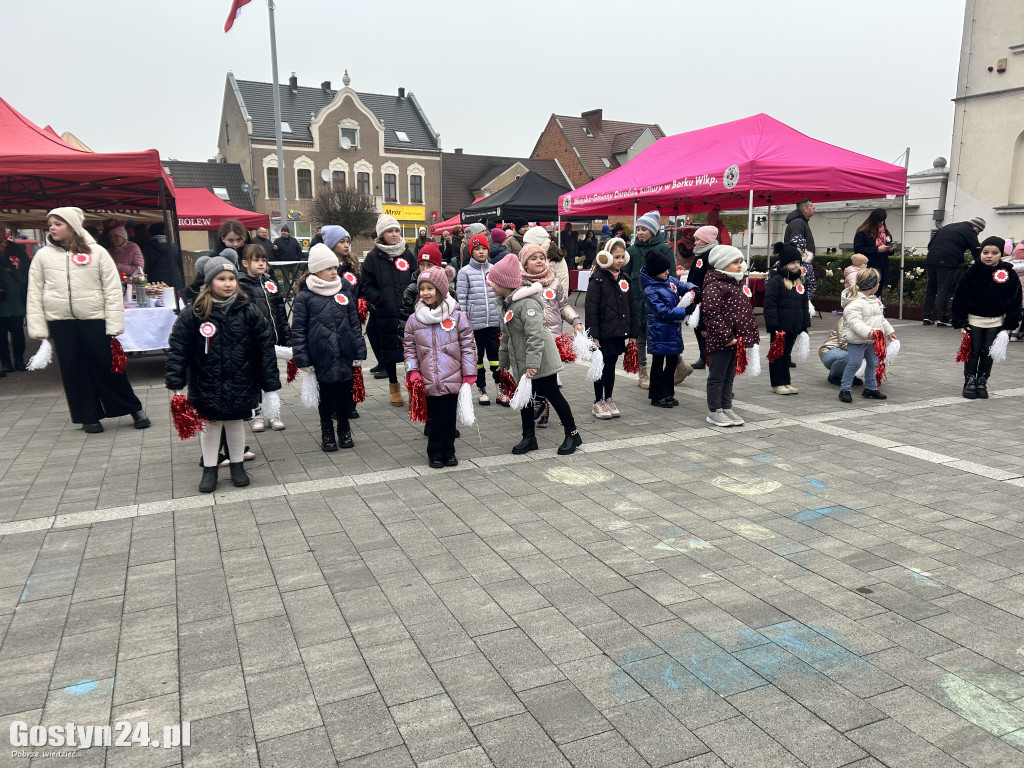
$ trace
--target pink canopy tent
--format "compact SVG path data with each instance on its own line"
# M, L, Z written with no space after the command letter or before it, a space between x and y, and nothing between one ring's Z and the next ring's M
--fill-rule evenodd
M780 205L811 197L817 202L825 200L847 200L906 194L906 168L885 163L811 138L762 113L747 118L660 139L628 163L559 198L561 212L569 216L588 214L634 214L637 206L643 211L657 208L663 213L694 213L719 208L731 210L757 205Z

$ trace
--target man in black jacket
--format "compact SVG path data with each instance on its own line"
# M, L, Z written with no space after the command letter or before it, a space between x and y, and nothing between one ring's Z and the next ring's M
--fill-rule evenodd
M259 227L251 242L262 247L266 253L266 257L268 261L275 259L274 243L268 237L268 231L266 227Z
M281 229L281 236L273 242L274 253L273 260L282 261L299 261L303 260L303 255L301 246L297 240L291 236L289 227L283 226Z
M814 215L814 204L808 197L797 202L796 209L789 214L786 219L786 227L783 242L788 243L792 242L793 237L801 234L806 242L806 249L815 254L815 245L813 235L809 225L809 219Z
M923 315L923 325L932 325L935 314L935 307L937 302L939 316L937 325L944 327L951 327L948 303L956 271L963 261L965 252L970 251L975 259L979 257L981 248L978 235L985 227L985 220L979 216L968 221L952 223L937 230L929 243L925 266L927 282L924 298Z

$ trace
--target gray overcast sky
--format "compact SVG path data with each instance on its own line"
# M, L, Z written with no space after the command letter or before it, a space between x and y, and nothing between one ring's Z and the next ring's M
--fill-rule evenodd
M415 93L448 152L457 146L474 153L528 156L551 113L572 114L601 106L606 118L659 123L668 135L764 112L813 137L890 162L911 146L911 172L929 167L934 156L949 156L964 0L746 0L692 1L519 0L513 2L277 0L278 63L282 82L295 70L302 85L329 80L338 88L347 67L355 90L392 94L401 85ZM227 70L241 79L271 80L266 0L252 0L228 35L222 31L231 0L3 0L4 62L0 70L0 95L35 123L72 132L97 152L157 148L165 159L206 160L216 152L217 129Z

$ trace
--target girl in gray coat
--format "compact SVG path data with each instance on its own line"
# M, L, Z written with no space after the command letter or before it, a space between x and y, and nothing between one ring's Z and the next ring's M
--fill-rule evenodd
M484 356L488 359L491 376L497 388L499 381L498 342L498 329L500 317L495 305L495 295L488 281L488 274L492 267L486 237L482 235L474 235L470 241L470 261L457 275L456 297L472 328L477 352L476 365L476 382L479 392L478 402L485 407L491 403L486 390L486 378L484 370Z

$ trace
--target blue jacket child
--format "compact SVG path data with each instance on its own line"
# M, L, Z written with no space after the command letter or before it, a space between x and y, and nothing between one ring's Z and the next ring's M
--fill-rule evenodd
M651 275L652 265L650 261L640 274L645 306L648 319L647 336L648 351L654 355L680 355L684 349L681 328L682 319L695 307L692 303L687 307L679 307L678 304L685 294L692 290L696 293L700 291L693 283L683 282L670 275L662 280Z

